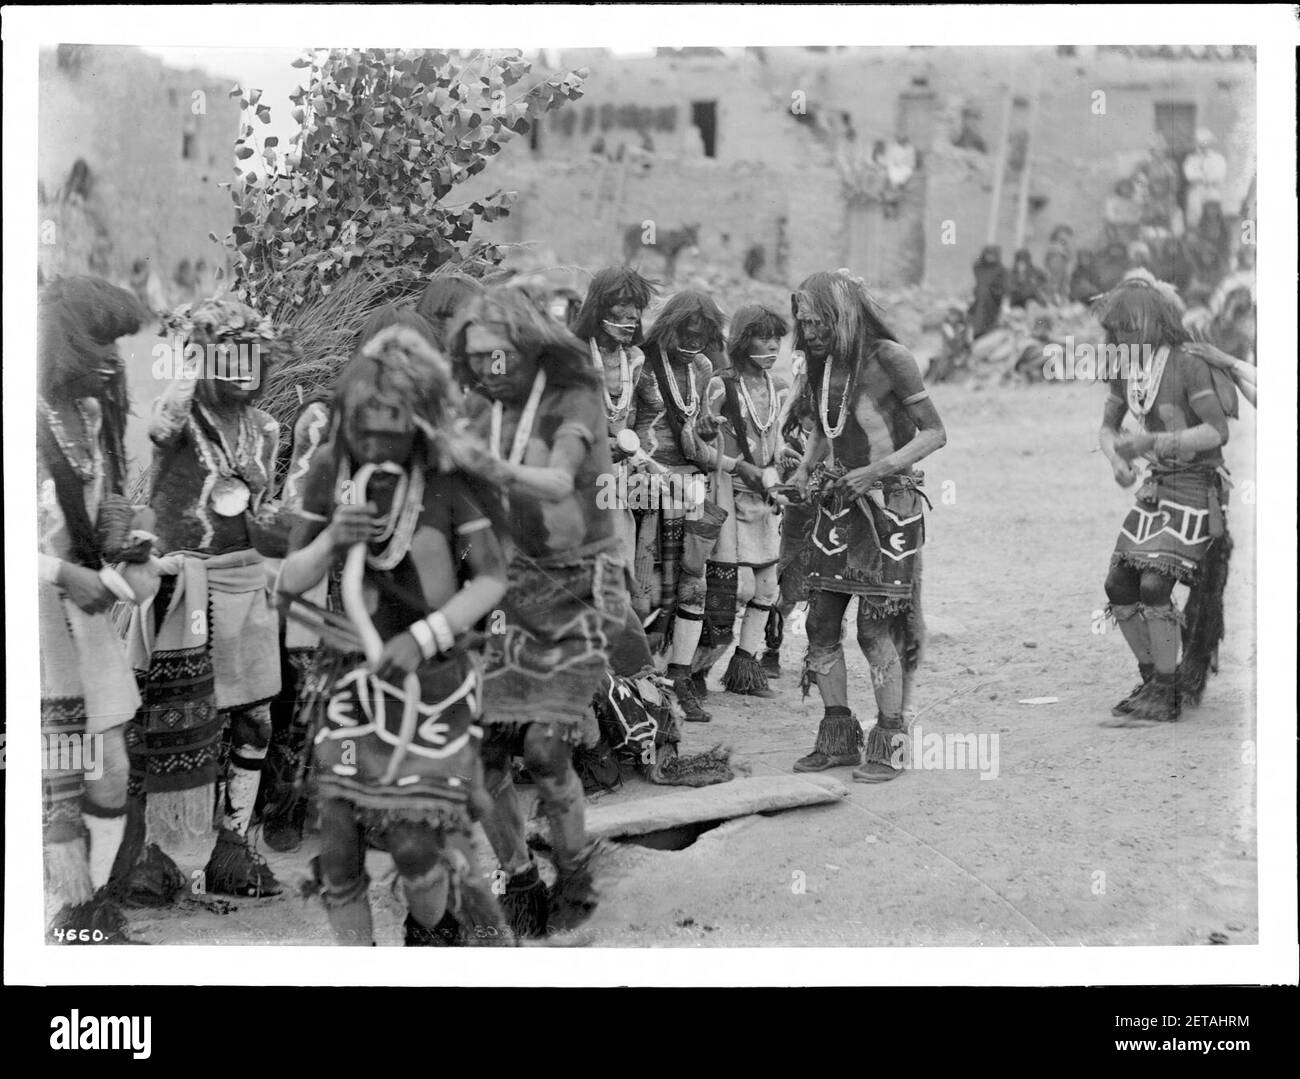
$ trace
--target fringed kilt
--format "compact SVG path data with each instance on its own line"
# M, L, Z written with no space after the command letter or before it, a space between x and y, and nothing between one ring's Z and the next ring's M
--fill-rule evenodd
M914 482L886 482L884 486L856 500L831 492L815 496L815 514L809 539L806 584L807 591L819 590L857 596L881 617L905 611L911 607L916 566L924 540L923 497ZM882 496L883 506L876 503L875 496Z
M784 508L781 520L780 552L778 562L778 575L782 605L793 605L807 600L807 568L812 524L816 516L815 508L806 503L791 503Z
M352 803L362 824L378 830L397 820L423 822L439 827L467 827L469 798L479 778L481 691L479 671L470 657L458 652L445 659L429 661L418 668L420 699L412 733L403 750L404 689L374 677L360 656L337 657L330 673L331 688L314 741L313 773L318 800L337 798Z
M1128 566L1139 571L1152 571L1190 585L1213 542L1225 532L1222 486L1217 471L1209 469L1192 469L1172 471L1153 469L1139 489L1134 506L1128 512L1116 541L1111 564Z
M624 628L630 606L624 568L611 542L560 565L544 564L517 554L510 564L507 596L503 605L504 631L491 637L485 654L484 723L489 729L499 727L521 728L532 723L553 725L570 740L593 744L597 735L589 707L605 673L610 637Z

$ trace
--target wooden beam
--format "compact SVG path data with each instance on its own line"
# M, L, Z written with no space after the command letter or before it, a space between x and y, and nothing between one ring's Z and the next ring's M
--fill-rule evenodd
M1002 127L996 159L986 240L986 244L996 244L1000 217L1002 194L1009 143L1011 118L1014 94L1012 85L1008 84L1003 107Z
M1014 245L1013 250L1019 250L1024 244L1024 239L1027 227L1028 200L1032 167L1032 150L1041 97L1042 75L1041 68L1035 66L1034 84L1026 130L1025 154L1021 172Z
M838 779L822 775L778 775L742 779L700 788L675 788L657 796L637 798L629 801L608 800L587 808L586 829L590 836L610 839L643 835L696 823L721 820L812 805L834 803L847 798L848 790ZM545 823L530 821L530 830L536 830Z

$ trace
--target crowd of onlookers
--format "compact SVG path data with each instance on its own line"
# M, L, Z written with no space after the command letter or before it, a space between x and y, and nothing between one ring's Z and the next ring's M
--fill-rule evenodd
M1100 242L1093 248L1077 248L1072 227L1062 223L1052 230L1041 267L1026 247L1015 252L1010 267L1004 266L1000 246L986 245L973 266L974 296L959 329L948 326L949 349L972 343L1005 325L1007 316L1018 310L1041 320L1043 311L1089 303L1130 276L1147 275L1174 286L1186 307L1188 325L1236 357L1254 362L1255 253L1254 248L1254 185L1230 222L1222 204L1227 163L1209 129L1197 130L1194 149L1179 162L1157 134L1145 158L1115 185L1114 192L1106 201ZM960 313L950 312L949 321L955 324Z

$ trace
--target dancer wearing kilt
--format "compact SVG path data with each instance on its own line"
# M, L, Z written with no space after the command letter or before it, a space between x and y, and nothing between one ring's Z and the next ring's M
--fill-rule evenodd
M150 506L155 510L164 575L154 608L134 617L127 642L144 683L143 707L127 734L132 757L133 810L143 810L143 829L135 829L129 858L121 867L125 889L142 903L169 900L178 873L161 848L188 836L207 836L213 824L212 789L219 779L224 792L218 837L204 873L207 892L253 897L277 895L282 889L264 859L250 847L247 835L271 734L270 702L281 690L277 620L270 598L267 565L255 544L261 512L271 499L279 434L278 422L253 406L277 338L270 321L237 300L213 299L177 308L162 320L167 333L200 355L156 400L149 434L155 446ZM221 753L223 733L229 745L228 760Z
M704 409L694 429L685 431L692 457L712 470L720 454L725 468L714 471L710 497L727 514L709 564L709 578L734 580L735 590L708 592L705 617L710 631L710 652L702 665L706 670L732 642L737 609L744 605L740 636L722 683L728 692L768 697L773 696L758 657L771 611L778 598L777 562L780 552L780 507L766 491L777 482L775 462L782 441L778 424L788 386L770 373L788 326L782 316L763 306L746 306L734 315L727 347L730 369L710 381ZM717 432L722 436L711 444L701 441L698 435Z
M1112 711L1116 727L1178 720L1184 699L1199 704L1209 670L1217 666L1217 648L1223 636L1222 600L1232 545L1226 518L1227 493L1221 448L1228 440L1228 419L1237 416L1236 390L1229 374L1207 362L1204 350L1187 342L1176 294L1169 286L1138 278L1126 280L1099 301L1096 312L1110 346L1122 346L1129 368L1110 383L1099 440L1117 483L1128 489L1139 479L1133 461L1144 458L1148 467L1118 536L1105 586L1111 612L1138 662L1140 682ZM1191 587L1185 612L1178 612L1171 595L1176 582ZM1121 424L1131 413L1139 430L1124 434ZM1179 663L1180 626L1184 653Z
M669 641L668 674L687 721L706 722L711 718L701 703L705 672L692 671L702 634L707 590L735 593L735 576L706 581L706 565L715 545L723 514L717 506L704 500L706 485L703 467L689 455L684 435L696 422L713 373L712 355L721 361L724 345L722 312L707 294L686 289L670 298L659 313L647 339L645 365L637 390L635 430L644 451L667 472L658 506L640 517L634 577L638 594L633 601L638 610L659 612L647 633L653 646Z
M803 460L790 481L802 492L817 490L807 573L809 600L804 688L817 684L825 709L813 751L794 764L797 772L858 763L863 734L848 705L847 673L842 645L844 615L851 599L857 597L857 640L870 665L878 718L866 737L865 760L852 776L862 782L884 782L900 775L898 747L906 736L904 670L918 664L922 632L916 574L924 532L920 475L913 466L946 443L946 433L914 359L884 324L860 281L842 272L814 274L802 283L793 298L797 346L807 357L808 393L815 396L818 419Z
M515 932L531 935L573 927L592 913L597 901L592 861L598 847L586 837L583 786L571 763L574 747L595 744L597 731L590 704L605 675L610 637L625 626L629 608L626 575L612 516L597 505L597 489L612 469L606 418L588 348L539 310L518 289L498 288L462 306L449 338L458 378L474 390L467 404L470 432L449 442L457 465L506 491L512 545L507 596L489 646L485 682L485 777L493 803L483 823L507 879L503 901ZM513 756L521 756L535 781L549 826L557 879L548 897L525 840L525 822L511 776Z
M595 274L573 326L574 334L589 347L592 365L601 380L612 455L615 463L614 489L619 492L630 491L628 452L617 444L617 437L623 430L635 430L636 392L645 358L640 346L643 339L641 316L656 292L655 287L637 272L627 267L609 267ZM636 548L636 519L632 507L624 504L616 513L617 528L624 560L630 571L634 563Z
M481 697L478 667L459 639L499 603L505 589L504 557L484 506L492 496L453 468L439 446L455 405L450 366L420 331L401 323L380 331L367 342L341 375L337 388L332 441L309 467L300 517L278 584L280 594L296 598L316 586L343 559L341 598L350 626L341 638L335 624L324 618L322 636L332 653L327 706L314 739L314 773L321 825L321 853L313 866L333 931L340 944L368 945L374 942L364 852L372 844L392 855L407 908L405 944L432 945L500 940L500 912L475 868L470 836L470 817L484 808L479 750Z
M98 942L125 942L127 925L106 887L125 832L128 768L124 729L140 702L130 664L106 612L120 599L143 600L157 588L157 575L149 564L151 538L133 529L150 523L121 497L126 462L122 441L126 418L125 374L113 342L138 330L146 315L132 295L97 278L74 277L53 281L40 295L38 350L39 411L37 420L38 614L41 655L41 731L45 754L43 815L47 893L57 911L51 927L57 939L78 939L85 930Z

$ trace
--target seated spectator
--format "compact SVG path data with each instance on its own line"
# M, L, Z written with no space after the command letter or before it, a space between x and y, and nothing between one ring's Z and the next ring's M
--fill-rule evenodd
M1153 246L1152 269L1158 278L1173 285L1180 293L1184 292L1191 279L1192 271L1191 264L1185 252L1183 243L1171 235L1158 240Z
M1015 254L1007 285L1008 302L1011 307L1024 308L1030 301L1045 304L1044 289L1046 278L1042 271L1033 264L1031 255L1028 249L1022 248Z
M1127 243L1137 239L1142 217L1142 209L1136 198L1135 187L1132 180L1126 178L1117 181L1113 194L1107 198L1105 206L1105 222L1121 242Z
M1102 286L1098 273L1093 252L1085 249L1078 252L1075 268L1070 276L1069 295L1071 302L1089 304L1096 297L1106 291Z
M1049 304L1058 306L1069 302L1070 294L1070 262L1068 249L1063 243L1053 242L1049 246L1045 256L1045 274L1044 293Z
M986 245L973 267L975 282L974 297L969 310L972 340L977 339L997 326L1007 285L1007 271L1001 263L1000 247L996 245Z

